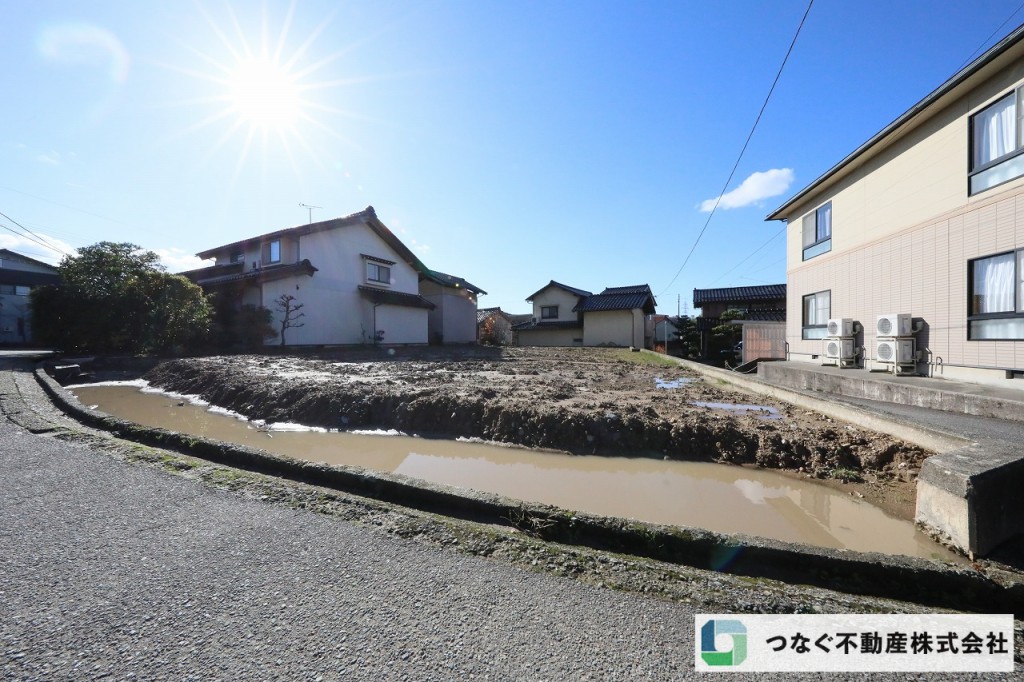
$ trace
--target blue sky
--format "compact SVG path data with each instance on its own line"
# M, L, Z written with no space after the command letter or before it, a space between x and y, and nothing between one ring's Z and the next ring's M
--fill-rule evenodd
M194 252L308 221L307 203L315 220L347 215L369 205L431 268L464 277L489 292L479 305L528 313L526 297L552 279L587 290L649 282L663 314L692 307L692 289L785 282L784 227L763 217L935 88L968 61L1024 21L1018 1L815 2L770 103L720 206L687 266L675 276L708 218L707 207L720 193L807 6L805 0L762 2L574 2L472 1L110 2L0 0L3 103L0 107L0 213L0 246L56 263L61 255L19 236L16 222L67 251L103 240L134 242L159 253L172 272L199 265Z

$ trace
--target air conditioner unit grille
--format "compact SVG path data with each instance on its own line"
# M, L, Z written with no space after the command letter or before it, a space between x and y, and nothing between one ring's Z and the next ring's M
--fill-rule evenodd
M893 360L895 355L895 349L893 344L889 343L880 343L877 348L877 353L878 359L885 362L889 362Z
M834 320L830 320L828 326L828 335L833 336L840 336L840 325ZM831 343L830 346L831 349Z
M890 336L892 332L893 328L891 318L883 317L878 320L877 330L879 335L884 336Z
M834 358L839 357L841 353L841 346L840 342L836 341L829 341L827 345L826 353L827 357Z

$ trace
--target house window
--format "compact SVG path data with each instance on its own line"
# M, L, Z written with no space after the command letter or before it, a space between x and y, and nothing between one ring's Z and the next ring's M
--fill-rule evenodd
M969 300L968 305L968 340L1019 340L1024 338L1024 249L968 261Z
M7 295L28 296L31 289L29 286L15 285L0 285L0 295Z
M281 245L280 240L275 240L268 243L264 246L263 257L264 264L272 264L281 262Z
M230 257L230 263L240 263L244 262L245 258L245 254L242 252L233 252Z
M970 160L969 191L972 195L1024 175L1024 149L1021 117L1024 112L1021 90L1014 90L970 118L971 155Z
M830 201L804 216L802 222L802 232L803 260L807 260L831 250L832 217L832 207Z
M541 319L558 319L558 306L541 306Z
M372 262L366 262L367 272L367 281L379 284L390 284L390 267Z
M803 297L803 303L802 338L806 340L826 338L827 333L827 323L831 313L831 307L830 303L831 291L821 291Z

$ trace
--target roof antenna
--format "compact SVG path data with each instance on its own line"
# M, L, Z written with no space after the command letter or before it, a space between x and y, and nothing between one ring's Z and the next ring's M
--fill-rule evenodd
M312 219L311 215L313 209L320 209L323 207L310 205L300 202L299 203L300 207L308 209L309 213L309 222L311 225Z

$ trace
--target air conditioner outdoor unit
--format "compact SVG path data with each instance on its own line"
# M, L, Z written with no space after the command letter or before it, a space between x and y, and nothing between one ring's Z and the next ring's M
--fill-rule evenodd
M827 335L833 337L850 337L854 336L854 321L850 318L840 318L838 319L829 319L827 323Z
M878 339L876 342L876 350L875 357L878 362L894 364L902 364L913 363L915 360L915 340L911 338L909 339Z
M856 351L853 338L836 338L834 339L824 339L825 350L824 354L828 359L843 360L853 360L856 356Z
M900 337L912 335L912 319L910 314L904 313L898 314L887 314L878 316L876 324L876 334L880 337Z

